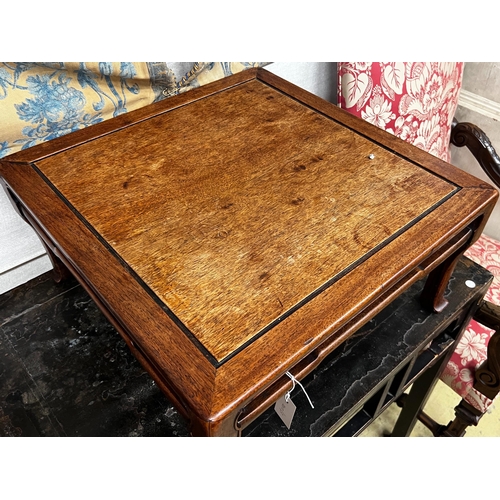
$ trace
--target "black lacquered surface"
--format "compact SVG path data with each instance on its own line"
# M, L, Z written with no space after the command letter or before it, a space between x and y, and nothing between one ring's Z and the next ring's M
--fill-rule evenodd
M189 436L188 425L169 402L131 354L123 340L100 312L80 285L72 279L56 285L48 273L0 297L0 436ZM472 303L491 278L491 274L464 258L459 264L451 280L447 294L450 305L442 314L430 314L421 307L418 298L422 285L418 283L404 294L338 349L312 374L302 382L315 406L313 411L299 386L291 394L297 409L290 431L286 428L272 408L242 433L251 436L319 436L346 420L346 416L354 412L370 392L379 390L387 376L403 365L410 355L423 347L430 337L450 323L457 314ZM465 280L474 280L477 286L474 290L465 286Z

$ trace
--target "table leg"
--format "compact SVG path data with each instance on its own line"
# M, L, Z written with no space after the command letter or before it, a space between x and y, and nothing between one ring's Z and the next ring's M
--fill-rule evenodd
M414 382L410 391L404 401L404 405L390 437L406 437L410 435L418 419L419 412L423 409L432 391L439 379L438 376L442 367L443 363L435 363L432 367L428 369Z
M441 312L449 304L445 297L445 293L452 274L460 258L471 243L474 232L472 228L468 228L456 241L452 242L447 250L448 254L444 261L429 273L421 295L421 300L424 306L435 312Z
M410 392L405 396L402 410L391 434L392 437L406 437L410 435L423 409L448 362L475 312L478 308L480 302L476 300L458 324L449 335L454 339L451 345L440 354L441 359L436 362L422 373L413 383ZM432 428L435 435L445 428L430 419L425 416L428 421L427 427Z

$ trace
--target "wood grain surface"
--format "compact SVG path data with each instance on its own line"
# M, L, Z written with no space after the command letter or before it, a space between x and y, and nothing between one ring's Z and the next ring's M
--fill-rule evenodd
M323 358L414 282L430 274L440 290L445 290L449 256L479 237L499 194L489 185L264 70L249 70L20 152L0 161L0 176L52 253L80 280L163 391L189 421L194 435L236 435L238 414L246 408L256 415L292 385L285 372L292 371L300 378L311 372Z
M37 163L42 172L219 362L225 358L288 311L404 228L455 190L455 186L380 147L258 81L252 81L218 95L181 108Z

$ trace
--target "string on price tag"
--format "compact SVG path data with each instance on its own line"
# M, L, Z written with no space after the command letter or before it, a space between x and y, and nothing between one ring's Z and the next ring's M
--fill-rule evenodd
M291 399L290 395L295 388L297 383L302 389L308 400L310 405L314 409L312 402L303 386L291 373L287 371L286 374L292 381L292 388L283 395L276 403L274 408L277 413L280 417L289 430L290 429L292 420L294 416L296 410L296 406Z

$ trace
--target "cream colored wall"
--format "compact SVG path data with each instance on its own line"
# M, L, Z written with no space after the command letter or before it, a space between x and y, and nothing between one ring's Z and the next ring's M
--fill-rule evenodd
M335 62L274 62L269 65L267 65L265 69L271 72L330 102L336 103L336 77L337 67Z
M498 153L500 153L500 63L474 63L465 64L462 90L456 115L457 120L461 122L470 122L480 127L487 135ZM478 165L476 160L466 148L457 148L452 146L451 150L452 156L451 163L478 177L491 183L488 177ZM488 222L484 232L488 235L500 240L500 203L497 204L494 211Z

